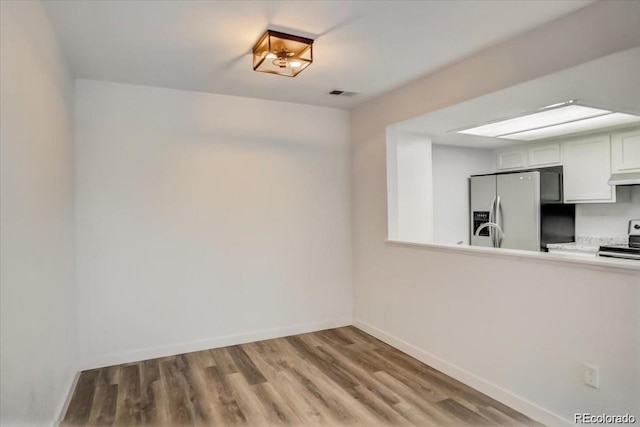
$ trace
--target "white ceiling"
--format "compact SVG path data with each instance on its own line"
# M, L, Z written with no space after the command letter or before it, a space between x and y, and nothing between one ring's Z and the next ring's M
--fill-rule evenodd
M494 148L540 141L519 141L461 134L450 131L510 117L533 111L542 107L570 100L576 99L589 105L640 115L640 86L638 78L640 74L640 46L614 54L496 92L492 93L399 123L397 127L400 132L429 136L435 144L462 146L481 148Z
M533 0L511 1L498 0L428 1L248 1L46 0L45 5L76 77L252 97L309 104L348 108L479 50L560 17L587 5L589 1L566 0L546 1ZM295 79L252 71L250 49L267 27L314 38L314 63ZM328 91L337 88L360 93L353 98L328 96Z

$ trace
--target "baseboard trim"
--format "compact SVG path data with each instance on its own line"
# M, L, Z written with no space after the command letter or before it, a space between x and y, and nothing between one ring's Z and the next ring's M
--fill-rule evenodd
M359 319L354 319L352 325L407 354L463 383L520 412L531 418L548 426L561 426L574 425L570 421L531 402L462 368L435 356L409 343L371 325Z
M80 364L80 371L125 363L130 363L138 361L215 348L241 344L262 340L269 339L352 325L352 318L342 318L344 319L307 323L284 327L230 335L175 344L103 355L84 360Z
M61 400L58 406L58 419L53 421L52 425L56 427L61 425L71 400L72 393L76 386L81 372L76 372L72 377L68 387L66 388L67 392L65 396Z

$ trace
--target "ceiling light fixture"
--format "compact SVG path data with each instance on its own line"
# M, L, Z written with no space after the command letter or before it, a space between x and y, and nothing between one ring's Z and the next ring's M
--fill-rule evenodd
M253 69L256 71L292 77L294 77L310 65L313 61L313 40L308 38L293 35L275 31L267 30L253 48Z
M495 121L484 124L452 131L458 133L488 137L493 137L516 140L529 141L616 126L635 123L640 123L640 116L583 105L576 100L572 100L547 106L532 112L525 113L511 118Z

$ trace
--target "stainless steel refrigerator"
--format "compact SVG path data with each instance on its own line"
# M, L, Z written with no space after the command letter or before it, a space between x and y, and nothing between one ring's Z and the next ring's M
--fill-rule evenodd
M471 234L470 239L471 245L537 251L546 251L546 243L556 243L573 242L575 238L575 205L563 204L562 185L562 170L555 168L553 169L471 176L470 180Z

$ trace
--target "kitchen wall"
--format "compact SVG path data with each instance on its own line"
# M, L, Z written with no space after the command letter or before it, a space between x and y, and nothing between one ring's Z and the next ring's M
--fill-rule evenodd
M434 235L433 242L437 244L456 244L461 241L465 244L469 244L470 225L469 220L469 176L477 174L491 173L495 170L493 150L481 149L434 144L432 148L433 198L434 220Z
M392 343L449 374L552 426L572 421L574 412L640 413L640 365L640 275L637 271L591 267L579 264L522 259L507 256L474 254L451 249L387 243L385 146L387 126L441 108L632 47L640 40L640 2L596 2L573 14L471 56L362 105L352 112L354 291L354 323L382 339ZM599 366L601 386L597 391L583 385L583 364L587 362Z
M86 368L349 324L352 310L349 171L349 112L341 110L246 98L83 80L76 80L78 302L81 366Z
M599 237L626 237L628 234L628 221L631 219L640 219L640 185L631 186L631 199L626 202L619 202L611 204L576 204L576 236Z
M1 383L0 400L2 425L52 425L59 415L76 373L76 328L74 274L74 212L73 82L52 28L40 3L29 1L1 1L0 9L0 107L2 114L0 133L1 184L0 285Z
M389 239L394 240L424 243L433 242L433 203L431 159L431 140L424 135L398 132L396 126L390 126L387 130L387 167L388 217Z

